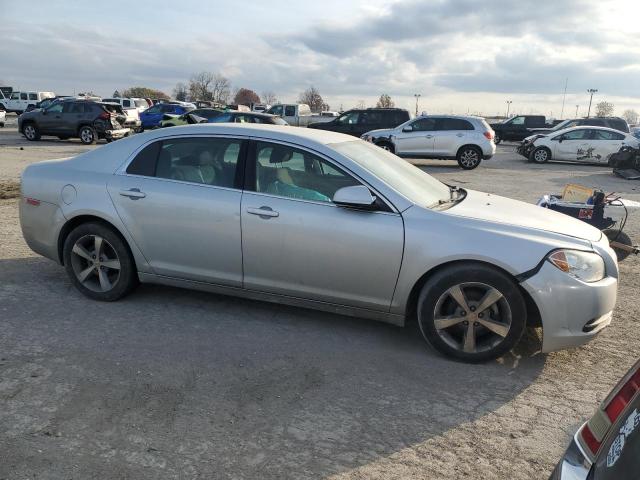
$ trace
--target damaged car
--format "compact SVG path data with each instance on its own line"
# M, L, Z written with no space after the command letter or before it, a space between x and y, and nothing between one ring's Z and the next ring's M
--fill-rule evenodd
M126 127L127 117L121 106L107 103L73 99L55 103L47 108L34 110L20 115L18 119L18 130L28 141L38 141L42 135L55 136L62 140L73 138L79 138L83 144L94 144L99 139L104 139L108 142L127 136L131 133L131 129Z
M631 135L610 128L590 126L573 127L547 134L536 134L528 137L517 147L517 152L532 162L541 164L553 160L569 162L591 163L608 165L610 157L624 146L638 147L640 141Z

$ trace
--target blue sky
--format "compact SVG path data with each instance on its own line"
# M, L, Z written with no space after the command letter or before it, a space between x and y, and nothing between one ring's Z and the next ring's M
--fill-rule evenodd
M503 112L507 98L513 100L512 111L560 116L565 78L568 84L564 118L580 104L580 114L586 113L588 88L598 88L596 99L614 102L618 115L626 108L640 109L640 47L636 41L640 32L640 3L627 0L544 0L506 3L502 0L379 0L267 1L112 1L96 3L100 7L88 7L89 2L33 1L27 9L22 1L0 0L3 20L0 24L0 81L19 88L49 90L62 94L91 90L105 96L128 86L149 86L170 92L178 81L187 81L192 74L206 69L228 76L234 86L275 92L282 101L294 101L307 86L314 84L333 108L350 108L361 100L370 106L381 93L389 93L399 106L414 109L413 93L422 93L420 111L495 114Z

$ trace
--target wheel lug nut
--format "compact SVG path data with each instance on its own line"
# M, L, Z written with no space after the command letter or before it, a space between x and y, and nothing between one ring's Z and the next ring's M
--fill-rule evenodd
M464 325L466 326L470 323L468 321L464 321L463 324Z
M92 255L92 258L95 259L96 259L96 255Z
M479 326L479 322L474 322L474 326Z
M462 311L461 314L462 316L466 316L467 314L467 312L466 311Z
M483 318L483 313L479 313L478 316L478 318Z
M474 306L471 306L470 309L473 313L476 309Z

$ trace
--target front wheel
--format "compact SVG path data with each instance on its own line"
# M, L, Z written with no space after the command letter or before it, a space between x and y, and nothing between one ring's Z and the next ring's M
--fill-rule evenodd
M613 228L603 230L603 234L607 237L610 242L614 242L631 247L633 244L630 237L624 232L617 229ZM614 246L612 246L617 258L618 262L621 262L629 256L631 252L621 248Z
M476 168L480 165L482 158L482 152L476 147L472 146L468 146L460 149L457 155L457 159L459 166L463 169L467 170L471 170Z
M396 152L395 151L394 145L391 143L386 141L383 141L376 143L376 145L383 149L392 153Z
M39 140L41 136L38 128L35 124L31 123L29 123L23 127L23 133L26 139L30 141L35 141Z
M502 139L499 133L497 132L496 131L494 138L494 143L497 145L501 143L502 141Z
M95 300L106 301L115 301L130 293L137 284L136 268L132 256L123 239L108 226L98 223L85 223L72 230L65 240L63 248L63 256L66 271L72 283L84 295Z
M532 161L536 163L541 164L548 162L551 157L551 153L549 149L545 147L538 147L532 151L529 158Z
M97 140L97 134L94 128L87 126L82 126L79 131L79 135L80 139L83 144L88 145L95 144Z
M526 326L526 308L524 300L516 284L509 276L490 266L476 263L458 264L437 272L425 283L418 300L418 321L423 337L442 354L468 362L482 362L497 358L511 350L521 338Z

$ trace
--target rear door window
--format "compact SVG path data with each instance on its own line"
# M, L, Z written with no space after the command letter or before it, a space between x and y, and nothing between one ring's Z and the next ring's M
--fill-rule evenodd
M621 133L604 130L597 130L593 129L592 139L597 140L622 140L626 137Z
M27 100L28 98L27 93L20 93L20 99L23 100Z
M236 169L240 156L242 139L191 137L187 138L168 139L149 145L138 154L127 168L127 174L142 175L206 185L230 188L234 188L235 183Z
M291 105L289 105L285 107L285 112L284 116L295 116L296 114L296 110L295 106Z
M38 100L38 96L37 93L29 93L29 100Z
M449 118L444 118L439 122L439 126L438 130L456 131L461 130L474 130L473 125L468 121L463 119Z
M379 111L369 111L360 113L359 122L360 124L374 126L383 124L383 113Z

